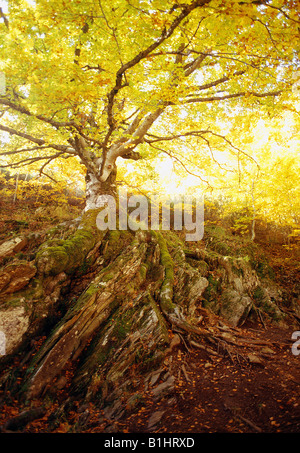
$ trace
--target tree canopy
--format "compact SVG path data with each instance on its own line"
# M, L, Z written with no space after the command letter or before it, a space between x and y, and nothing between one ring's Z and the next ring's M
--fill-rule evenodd
M119 158L136 160L135 176L149 178L149 161L160 156L169 156L177 168L186 174L194 175L204 187L211 187L215 179L225 181L230 170L239 179L243 168L250 168L251 182L260 163L251 147L251 135L259 120L278 128L288 112L293 119L292 135L299 125L299 96L296 87L299 77L299 1L264 0L242 1L197 0L182 2L163 0L71 0L14 0L2 3L0 29L1 67L6 79L6 90L0 97L1 112L0 129L3 133L0 165L17 168L31 165L41 173L50 174L59 161L62 168L72 168L77 178L81 162L100 182L107 179Z

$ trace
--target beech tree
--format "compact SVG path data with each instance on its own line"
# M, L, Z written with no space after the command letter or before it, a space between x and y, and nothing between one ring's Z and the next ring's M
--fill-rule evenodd
M109 407L109 417L122 414L132 403L127 392L149 385L152 370L160 366L167 354L182 341L185 347L197 347L215 355L223 351L233 358L231 344L238 344L238 330L232 330L230 338L218 325L210 326L201 304L206 288L208 301L233 327L244 321L257 302L277 320L282 314L264 288L249 259L253 249L246 250L247 259L243 259L243 250L233 246L231 260L217 230L212 230L211 244L216 249L189 247L170 231L100 231L96 225L98 195L116 195L117 159L139 161L166 154L173 157L185 171L192 173L203 164L201 148L214 160L214 151L226 149L236 157L238 170L240 159L256 159L242 148L243 135L259 115L271 117L284 109L290 109L298 66L299 2L274 0L192 0L187 2L163 0L13 0L1 7L0 40L1 56L0 69L5 76L6 90L1 89L0 102L1 109L0 128L4 136L0 157L2 167L20 168L34 166L43 174L58 160L74 159L86 167L86 207L80 218L26 241L31 245L31 253L21 263L14 256L0 272L0 326L6 336L7 354L15 354L44 329L46 319L53 328L33 360L30 350L20 363L28 365L28 373L20 375L21 388L29 400L72 384L72 392L84 401L98 400L101 407ZM1 244L1 253L22 248L24 242ZM172 387L175 377L170 376L163 389ZM217 286L223 288L220 297L214 297ZM71 363L73 372L67 373Z
M235 146L235 137L242 136L244 127L249 125L252 115L273 114L276 108L283 108L293 87L298 62L297 43L299 36L298 2L262 1L193 1L186 3L163 1L131 1L125 0L110 2L98 0L85 2L43 1L30 2L22 1L9 1L7 9L1 8L1 68L6 78L6 92L0 99L2 109L0 129L13 138L1 153L7 164L15 168L40 161L40 173L56 159L77 156L87 169L87 208L93 207L98 194L115 192L117 158L137 160L166 152L177 159L185 168L189 168L187 157L197 166L197 151L188 156L188 151L179 154L176 145L183 142L194 150L205 144L208 153L213 153L214 147L230 148L239 157L244 151ZM221 121L233 115L241 115L241 121L237 128L227 134L221 127Z

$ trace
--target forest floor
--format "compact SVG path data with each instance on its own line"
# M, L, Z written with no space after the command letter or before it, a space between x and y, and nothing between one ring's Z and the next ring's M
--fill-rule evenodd
M229 358L215 358L209 357L203 352L194 351L186 352L179 350L177 356L173 357L173 367L181 370L184 363L186 373L178 377L173 395L169 395L167 399L155 403L150 392L147 402L138 412L119 424L120 430L124 429L130 432L191 433L273 433L277 432L288 433L300 432L300 356L293 356L291 352L289 331L271 327L255 331L250 328L243 329L250 337L273 343L275 355L263 364L252 365L245 365L237 361L233 363Z
M113 420L91 403L82 408L80 401L73 400L69 411L53 424L53 417L62 401L66 401L69 397L67 388L59 395L54 403L47 397L32 402L30 407L5 391L5 387L0 392L0 431L5 432L46 433L65 433L69 432L96 433L108 432L119 433L300 433L300 355L293 355L291 348L294 341L291 337L294 331L300 331L296 323L285 327L272 323L253 323L248 320L239 330L244 336L265 344L268 351L263 361L253 363L243 360L242 352L234 357L226 356L210 356L204 350L191 349L183 344L167 357L164 364L166 374L171 370L176 379L171 392L157 401L150 388L139 390L144 396L132 411L129 407L125 415L117 420ZM299 264L295 258L292 250L274 244L270 246L263 245L274 269L277 278L295 298L299 297L298 289L299 281ZM16 226L30 230L37 230L48 225L49 219L41 221L34 217L20 225L16 209L13 215L7 206L2 205L1 219L2 225L1 244L11 228ZM45 408L40 417L28 423L20 429L6 429L7 422L17 417L24 411L42 406ZM12 367L20 364L22 357L17 357ZM42 338L36 338L37 351L41 342ZM8 370L1 369L0 377Z

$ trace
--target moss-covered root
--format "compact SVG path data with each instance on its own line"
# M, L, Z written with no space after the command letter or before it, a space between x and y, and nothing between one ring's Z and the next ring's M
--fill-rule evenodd
M47 276L50 275L56 275L62 272L69 274L82 265L88 253L95 245L104 236L105 232L98 230L96 223L96 218L100 210L93 210L85 213L78 228L73 235L67 239L51 240L42 245L36 256L36 265L39 273Z
M166 314L174 312L176 307L173 303L173 297L174 275L174 265L172 257L170 255L165 239L161 233L157 233L156 235L160 250L160 259L161 263L165 270L165 274L160 293L160 303L162 311Z
M102 270L91 285L81 296L74 307L69 310L57 328L41 350L32 365L32 375L27 379L26 391L29 398L39 396L63 370L69 360L73 361L77 359L89 341L97 331L108 319L114 310L128 298L132 297L133 283L135 278L140 282L139 270L147 249L147 243L142 240L140 242L136 241L121 253L113 263L113 272L112 264Z
M131 389L133 384L133 372L135 377L148 372L159 366L169 345L169 336L165 321L148 290L139 293L135 298L128 300L119 307L95 340L90 352L73 382L75 392L86 393L85 398L90 401L96 397L101 399L103 405L115 399L124 399L126 391Z
M157 240L160 248L160 259L161 263L164 268L165 272L164 279L161 287L160 296L160 303L161 309L164 314L171 324L178 327L183 330L189 333L193 333L197 335L203 335L205 331L189 323L185 318L179 306L173 303L173 299L174 277L174 263L172 258L169 252L165 239L161 233L156 233Z

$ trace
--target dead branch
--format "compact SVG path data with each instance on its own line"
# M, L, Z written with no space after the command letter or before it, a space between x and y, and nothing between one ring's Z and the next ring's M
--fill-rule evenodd
M190 340L191 347L192 346L193 346L199 349L203 350L209 354L216 356L219 356L219 353L206 346L203 345L193 340Z

